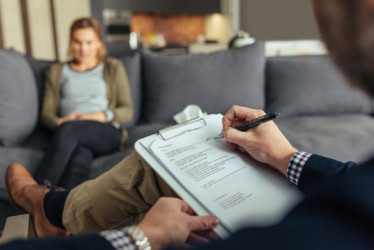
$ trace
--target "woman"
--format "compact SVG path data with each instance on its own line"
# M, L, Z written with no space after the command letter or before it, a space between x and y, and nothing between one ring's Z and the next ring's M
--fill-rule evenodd
M121 62L113 58L106 58L106 49L101 36L100 26L94 18L82 18L73 22L70 31L70 42L68 54L70 60L65 63L55 63L47 70L41 117L43 125L55 131L52 141L36 172L35 177L40 180L48 180L53 184L67 188L71 188L87 179L90 167L94 158L98 156L108 154L119 149L120 145L127 139L127 132L118 125L130 121L133 114L133 108L127 75Z

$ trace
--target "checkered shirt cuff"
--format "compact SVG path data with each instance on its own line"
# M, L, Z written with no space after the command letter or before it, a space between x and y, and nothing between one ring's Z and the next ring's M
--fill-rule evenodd
M305 164L312 154L306 152L300 151L299 151L295 153L290 162L288 168L286 178L287 176L288 181L296 185L298 185L298 182L301 175L301 173Z
M119 250L136 250L137 248L131 237L129 236L125 233L121 231L117 230L112 230L108 231L104 231L100 233L100 235L110 242L114 249Z

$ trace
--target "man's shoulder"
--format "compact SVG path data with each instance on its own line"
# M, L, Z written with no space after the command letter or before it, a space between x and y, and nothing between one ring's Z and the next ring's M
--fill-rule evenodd
M369 159L365 161L360 164L360 165L365 166L370 166L374 167L374 156L370 157L372 158L367 158Z

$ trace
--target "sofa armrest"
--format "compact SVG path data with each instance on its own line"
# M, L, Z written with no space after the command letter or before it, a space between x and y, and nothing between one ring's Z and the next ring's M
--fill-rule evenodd
M21 214L23 215L12 216L8 217L5 224L0 241L1 244L15 239L24 239L35 238L35 234L31 218L29 214Z

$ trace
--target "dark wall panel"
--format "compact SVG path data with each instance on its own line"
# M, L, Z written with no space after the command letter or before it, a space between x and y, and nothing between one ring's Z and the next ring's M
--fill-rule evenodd
M211 13L220 12L220 0L104 0L104 8L115 8L132 10L137 11L152 11L172 13L187 13L204 14Z

